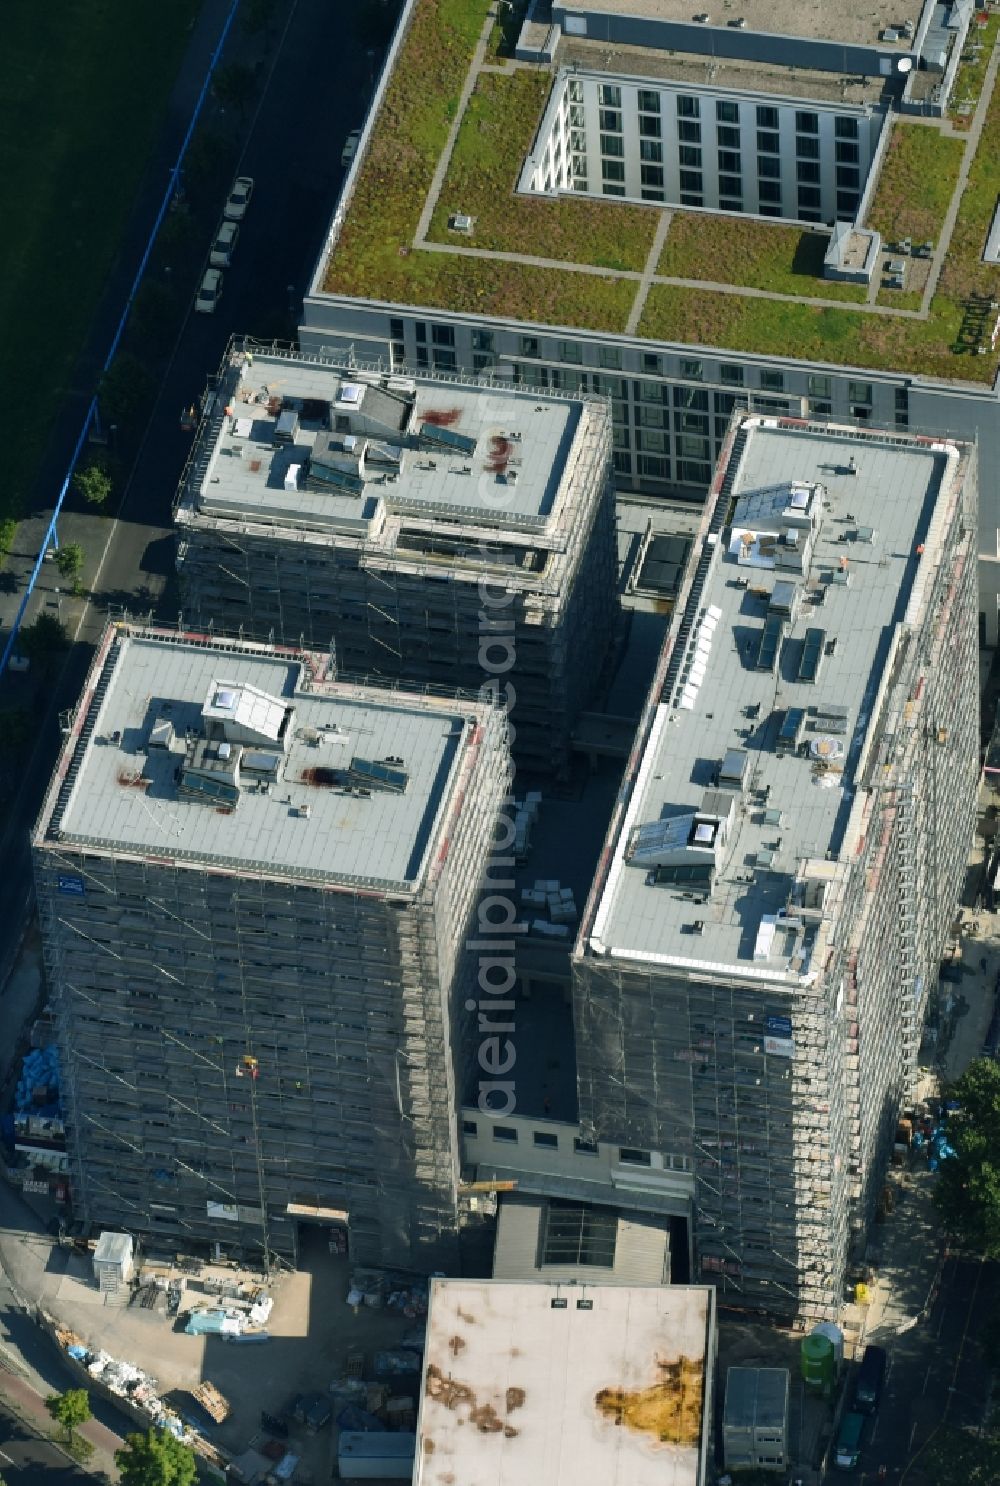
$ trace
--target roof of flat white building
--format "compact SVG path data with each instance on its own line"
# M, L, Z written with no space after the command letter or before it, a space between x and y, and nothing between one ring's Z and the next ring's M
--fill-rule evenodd
M714 1345L713 1293L709 1287L666 1286L642 1287L450 1280L432 1282L419 1419L414 1486L475 1482L477 1486L515 1486L544 1482L546 1486L695 1486L702 1478L702 1456L706 1433L705 1407Z
M396 892L419 886L457 788L462 758L488 711L480 704L317 680L305 669L317 657L232 643L186 644L150 631L136 635L111 631L98 654L72 734L67 740L36 831L36 844L63 843L121 855L148 855L196 864Z
M182 505L204 515L330 531L375 542L389 513L410 519L528 531L544 530L551 518L580 422L582 401L482 383L414 378L340 368L303 357L258 355L232 359L224 372L214 418L203 434L204 454L182 496Z
M704 33L742 23L739 28L769 34L861 45L877 43L885 29L900 29L908 21L915 29L926 0L848 0L838 0L834 6L819 0L741 0L724 8L721 0L705 0L704 10L700 12L686 0L572 0L572 12L582 14L608 14L639 17L650 20L690 24L698 14L707 14L709 19L697 28ZM712 55L711 35L705 35L703 51Z
M734 506L727 526L707 537L709 565L700 591L671 625L669 666L661 660L645 742L635 760L630 802L610 849L610 863L585 940L595 951L695 970L702 967L781 981L809 973L810 942L785 915L806 861L816 882L833 882L859 779L860 764L880 717L879 691L894 638L903 620L920 623L922 587L940 556L942 494L952 486L960 460L960 447L905 436L790 425L758 417L745 420L746 439L731 475Z

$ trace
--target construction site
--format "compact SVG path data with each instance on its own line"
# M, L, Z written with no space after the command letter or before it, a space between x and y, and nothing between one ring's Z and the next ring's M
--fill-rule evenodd
M215 380L176 501L177 559L186 621L199 628L333 651L340 674L478 689L487 684L512 709L511 741L520 762L544 772L566 772L572 724L593 693L615 626L615 549L610 410L606 399L522 391L481 379L412 377L275 349L253 352L234 342Z
M481 700L360 687L334 680L327 657L273 646L116 625L105 631L32 835L39 922L61 1060L61 1091L74 1210L85 1222L151 1236L174 1249L207 1244L265 1266L297 1258L300 1224L348 1227L355 1261L425 1272L456 1262L460 1217L456 1089L475 1040L475 1020L465 1009L476 966L466 942L510 769L504 710Z
M899 1113L915 1090L923 1022L958 902L977 807L978 751L975 549L977 476L975 447L911 436L742 415L729 431L574 948L574 1009L581 1130L588 1138L686 1155L694 1172L693 1278L716 1281L722 1304L794 1318L836 1316L849 1263L862 1249L881 1194Z

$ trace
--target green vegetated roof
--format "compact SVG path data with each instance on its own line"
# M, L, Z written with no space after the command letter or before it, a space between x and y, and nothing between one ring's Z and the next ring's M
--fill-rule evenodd
M908 237L914 242L937 241L955 187L965 148L965 140L943 133L936 127L896 119L894 123L866 225L876 230L890 243Z
M552 74L542 67L480 72L461 121L424 245L415 246L418 223L449 134L491 0L417 0L323 284L326 293L624 335L654 240L661 208L568 195L553 198L516 195L516 183L548 97ZM969 296L998 293L1000 270L981 264L982 249L1000 191L1000 90L993 97L928 320L874 314L855 308L865 291L821 279L825 235L784 224L675 211L655 274L800 296L798 303L674 283L652 283L635 333L646 338L980 382L992 382L1000 356L956 352L970 321ZM870 218L888 237L937 238L961 159L962 143L928 125L897 124ZM454 232L447 224L454 213L474 218L471 236ZM810 303L810 299L843 300L843 307Z
M720 282L786 294L858 302L866 299L866 288L822 279L823 260L829 241L829 230L808 231L795 226L744 218L700 213L678 212L674 215L656 271L661 276Z

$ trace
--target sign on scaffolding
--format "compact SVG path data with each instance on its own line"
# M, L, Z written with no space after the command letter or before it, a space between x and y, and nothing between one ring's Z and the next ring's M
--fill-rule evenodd
M783 1016L767 1016L765 1024L765 1053L790 1058L794 1056L794 1045L791 1019Z

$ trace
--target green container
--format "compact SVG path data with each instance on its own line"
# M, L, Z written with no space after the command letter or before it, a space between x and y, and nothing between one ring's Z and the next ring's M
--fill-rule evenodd
M802 1339L800 1357L801 1375L806 1388L815 1393L828 1394L832 1391L835 1372L835 1355L832 1341L826 1336L814 1332Z

